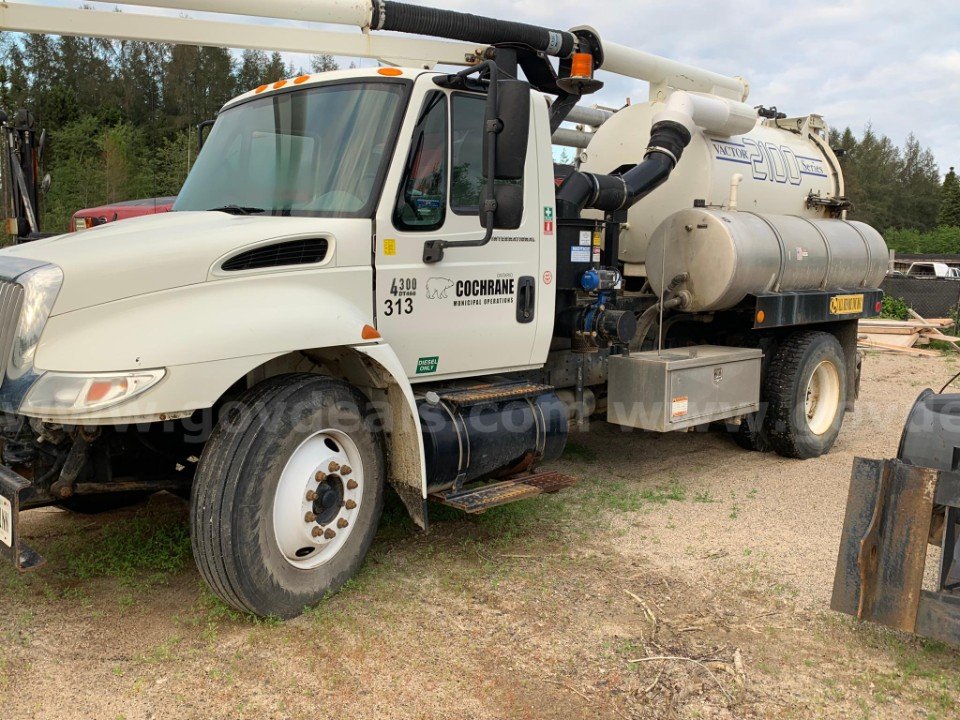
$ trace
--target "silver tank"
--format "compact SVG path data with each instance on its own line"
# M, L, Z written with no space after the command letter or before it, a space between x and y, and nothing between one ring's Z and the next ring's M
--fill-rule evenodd
M688 311L724 310L735 306L749 294L786 291L878 288L885 275L888 261L886 243L877 231L862 222L711 209L692 208L677 212L664 220L651 236L646 265L651 287L658 295L678 274L687 273L688 278L681 287L689 296Z

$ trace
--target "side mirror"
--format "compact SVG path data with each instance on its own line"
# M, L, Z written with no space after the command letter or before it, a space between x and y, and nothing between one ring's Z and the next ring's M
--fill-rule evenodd
M529 132L530 106L530 86L527 82L516 80L502 80L497 83L497 91L488 95L486 114L486 121L498 121L500 129L496 137L495 165L493 169L493 175L496 180L521 180L525 169ZM488 166L490 134L485 132L484 137L483 164L483 175L488 178L491 172Z
M52 179L49 173L44 176L42 180L40 189L42 194L48 193L52 185Z
M513 230L519 228L522 223L524 205L523 186L519 184L498 184L494 186L494 198L496 202L496 207L493 224L495 229ZM483 187L480 198L481 208L485 205L488 195L488 189Z

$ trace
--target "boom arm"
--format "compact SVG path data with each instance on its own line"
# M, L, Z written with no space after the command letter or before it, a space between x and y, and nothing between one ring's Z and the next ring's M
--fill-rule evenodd
M364 31L360 36L317 29L183 18L151 17L149 23L139 14L57 8L10 0L0 5L0 30L89 36L198 45L245 48L377 58L391 64L411 64L429 68L436 64L471 65L481 61L487 45L501 44L528 47L531 51L567 60L576 51L595 52L602 70L650 82L652 96L662 95L669 88L710 93L741 102L747 98L748 85L742 78L730 77L601 40L597 32L586 26L565 31L385 0L125 0L125 4L152 7L353 26ZM442 40L416 39L370 33L376 29L431 36Z

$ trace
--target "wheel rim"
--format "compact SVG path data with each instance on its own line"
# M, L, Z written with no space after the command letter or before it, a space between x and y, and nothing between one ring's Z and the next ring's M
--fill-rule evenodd
M805 413L808 426L815 435L823 435L831 428L839 410L840 398L840 379L838 369L832 362L824 360L814 369L807 386L805 401Z
M301 443L289 458L281 474L274 499L273 520L276 541L282 555L294 567L305 570L313 569L331 560L345 544L356 524L362 503L363 471L359 450L351 438L340 430L326 429L313 434Z

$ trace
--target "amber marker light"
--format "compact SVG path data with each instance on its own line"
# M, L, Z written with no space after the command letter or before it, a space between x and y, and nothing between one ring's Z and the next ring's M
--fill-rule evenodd
M364 340L371 340L380 339L381 337L380 333L373 326L369 325L364 325L361 335Z
M761 310L757 312L756 317L756 323L759 324L763 324L765 320L765 311Z
M389 76L393 77L402 75L403 71L397 68L391 68L379 68L377 72L381 75L385 76Z

